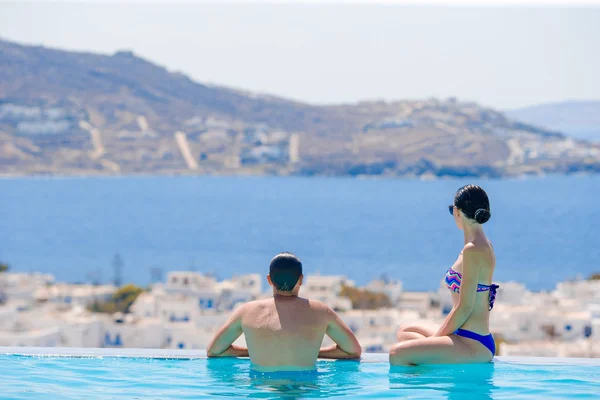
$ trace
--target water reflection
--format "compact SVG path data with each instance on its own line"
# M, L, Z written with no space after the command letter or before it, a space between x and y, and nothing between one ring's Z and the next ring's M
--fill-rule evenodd
M497 388L493 381L495 368L494 363L486 364L441 366L390 367L389 380L389 389L404 390L412 395L432 396L434 392L445 395L447 399L490 399Z
M299 399L308 397L319 398L346 395L358 389L358 374L360 370L360 363L356 361L319 361L315 372L297 372L259 373L251 370L250 360L219 358L215 359L208 359L206 365L206 372L209 379L209 387L208 394L216 396L263 398Z

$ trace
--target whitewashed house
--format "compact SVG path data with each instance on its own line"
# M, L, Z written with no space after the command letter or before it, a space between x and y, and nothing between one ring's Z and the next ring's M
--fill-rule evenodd
M352 310L352 303L350 299L345 297L340 297L339 294L344 286L354 286L354 282L343 276L332 276L310 275L304 277L303 284L301 288L301 295L307 298L320 301L326 304L335 310L342 311Z
M557 298L577 299L587 302L594 300L600 300L600 280L576 280L574 281L561 282L557 284L556 289L553 293Z
M38 289L54 284L54 276L49 274L35 273L6 273L0 273L0 287L7 300L23 300L34 301L34 295Z
M389 299L392 305L397 305L401 298L403 291L403 285L401 281L395 280L378 279L371 282L364 288L372 292L385 294Z
M132 314L125 315L117 313L112 316L107 316L103 321L103 330L102 347L112 347L163 348L166 343L166 331L163 321L155 318L150 318L136 319Z
M422 316L427 315L432 306L432 300L437 297L435 293L423 292L403 292L397 304L397 309L405 311L413 311L417 312Z
M61 283L57 284L40 287L34 292L33 296L37 302L48 302L58 304L76 305L86 307L98 302L98 303L110 300L117 289L114 285L102 285L74 284Z

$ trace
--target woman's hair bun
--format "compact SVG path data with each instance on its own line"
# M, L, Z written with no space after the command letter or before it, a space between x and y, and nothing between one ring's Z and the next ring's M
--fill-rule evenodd
M479 209L475 212L474 216L475 220L480 224L484 224L485 223L490 219L491 215L490 211L483 209Z

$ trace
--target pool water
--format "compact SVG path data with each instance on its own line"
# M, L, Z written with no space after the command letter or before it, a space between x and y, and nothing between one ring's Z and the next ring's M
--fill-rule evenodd
M177 356L179 358L135 357L119 357L94 354L73 356L5 354L0 356L0 399L191 399L220 397L239 398L316 398L340 396L349 398L480 399L600 398L600 360L546 359L500 359L491 364L474 365L405 367L390 368L383 355L366 355L363 361L318 361L316 373L296 373L260 374L251 372L249 359L212 359Z

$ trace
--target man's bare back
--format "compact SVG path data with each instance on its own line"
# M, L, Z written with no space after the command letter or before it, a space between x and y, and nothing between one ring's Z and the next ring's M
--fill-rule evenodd
M235 311L228 321L217 333L207 351L209 357L236 356L250 356L254 369L258 371L297 371L314 369L317 358L360 358L361 348L354 334L330 307L321 302L298 297L298 291L302 281L301 274L292 291L279 291L271 281L272 269L269 280L275 290L273 298L249 302ZM245 337L248 349L238 347L231 344L243 333ZM325 333L337 344L326 348L321 347Z

